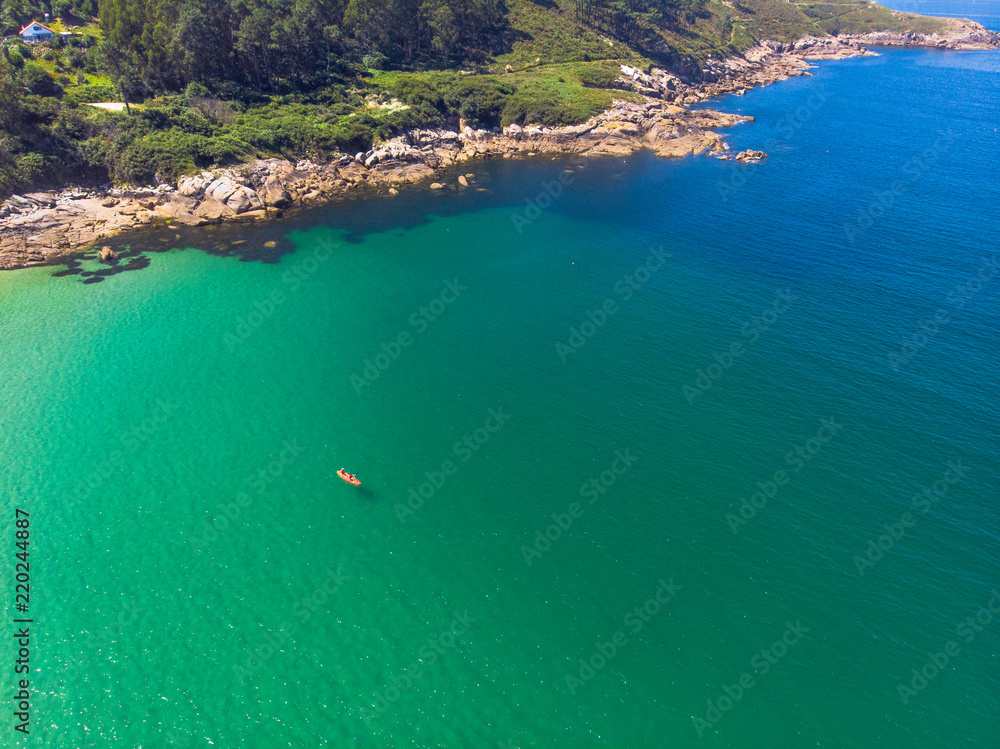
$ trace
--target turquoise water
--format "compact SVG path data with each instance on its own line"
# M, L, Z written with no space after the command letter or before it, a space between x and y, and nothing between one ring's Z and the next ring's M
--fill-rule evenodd
M899 51L881 57L820 64L814 74L725 100L718 106L758 117L729 133L734 149L765 147L771 158L753 168L707 158L488 163L469 167L485 192L419 193L303 213L285 223L184 236L194 246L281 241L269 263L167 246L151 236L129 239L150 266L90 283L39 267L0 276L3 409L0 413L0 490L10 530L4 580L13 567L13 507L31 512L32 740L2 727L3 745L60 747L497 746L634 747L1000 747L1000 624L988 607L1000 584L997 512L1000 355L996 259L1000 55ZM4 648L3 691L13 695L13 649ZM342 465L365 482L356 490L334 476ZM918 691L910 669L933 674Z

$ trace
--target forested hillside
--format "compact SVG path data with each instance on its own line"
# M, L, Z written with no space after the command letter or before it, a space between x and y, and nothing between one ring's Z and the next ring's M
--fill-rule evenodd
M3 0L0 20L5 38L0 55L0 194L72 182L149 182L157 174L168 180L188 171L269 155L322 158L338 151L365 150L375 140L416 125L438 125L458 116L487 126L528 122L555 124L580 122L609 106L619 63L695 66L707 56L735 55L761 39L786 39L843 28L876 29L935 23L891 12L866 0L820 5L790 3L780 0L258 0ZM49 42L26 45L16 36L24 24L47 18L57 35ZM91 103L124 102L125 112L91 107Z

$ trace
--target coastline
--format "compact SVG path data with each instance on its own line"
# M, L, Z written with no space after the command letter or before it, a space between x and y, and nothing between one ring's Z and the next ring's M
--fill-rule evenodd
M646 149L668 159L708 153L729 160L724 135L714 132L754 118L706 109L690 109L690 105L808 73L809 61L873 55L863 44L960 49L995 49L1000 43L1000 35L971 22L954 21L954 33L946 37L878 32L852 37L805 37L793 43L764 42L738 57L709 61L694 79L655 68L648 73L624 65L617 86L640 101L616 100L611 108L582 124L555 128L512 125L502 129L475 130L462 121L457 129L416 129L356 155L337 154L324 163L265 159L181 178L176 185L98 191L77 189L13 196L0 207L0 269L12 269L48 263L71 253L96 247L112 237L141 227L202 226L227 222L250 222L280 218L285 209L318 205L365 194L394 195L407 185L442 189L446 186L436 181L444 171L473 160L559 154L590 156L625 155ZM762 151L737 154L736 161L750 161L767 156ZM476 189L467 178L459 175L455 189Z

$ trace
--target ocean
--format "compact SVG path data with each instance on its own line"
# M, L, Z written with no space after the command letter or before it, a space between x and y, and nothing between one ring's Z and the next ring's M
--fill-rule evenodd
M93 258L72 269L39 267L0 275L0 451L9 644L19 617L30 617L31 738L22 738L8 701L4 747L761 747L1000 747L1000 622L998 261L1000 54L887 49L877 57L818 63L812 74L713 103L757 118L726 133L733 151L759 147L770 156L754 166L708 158L535 159L466 165L473 187L313 209L265 226L126 238L137 270L100 277ZM15 510L28 512L29 611L14 611ZM3 694L16 695L15 645L3 647ZM341 466L362 479L358 489L336 478Z

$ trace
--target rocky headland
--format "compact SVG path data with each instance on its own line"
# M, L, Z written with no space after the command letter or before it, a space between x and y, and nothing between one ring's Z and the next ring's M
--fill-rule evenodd
M943 33L925 34L911 31L904 32L875 31L862 34L841 35L836 38L846 43L871 46L903 46L926 47L953 50L991 50L1000 46L1000 33L986 29L980 24L963 19L941 18L944 28Z
M393 196L404 185L422 184L441 189L445 170L471 160L548 154L623 155L646 149L668 158L706 153L729 159L723 136L715 131L753 118L689 106L714 98L808 73L808 60L833 59L872 54L862 44L904 44L962 49L994 48L1000 44L1000 36L968 21L958 23L946 37L917 35L804 38L792 43L765 42L741 56L711 61L687 75L654 68L649 73L623 65L616 85L638 101L617 100L613 107L582 124L555 128L513 125L500 129L475 129L463 121L450 128L412 130L364 153L336 154L324 163L268 159L183 177L177 183L138 188L77 189L12 196L0 206L0 268L13 268L45 262L72 251L97 246L112 235L147 225L200 226L228 221L257 221L279 216L288 208L317 204L342 198L351 193ZM764 152L750 150L736 155L736 161L751 162L767 157ZM455 190L470 187L467 175L453 179Z

